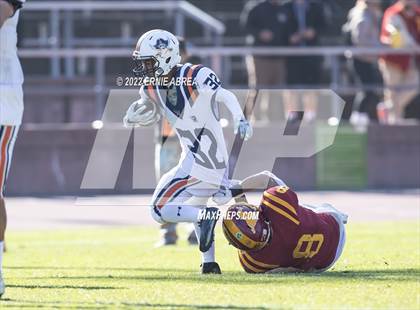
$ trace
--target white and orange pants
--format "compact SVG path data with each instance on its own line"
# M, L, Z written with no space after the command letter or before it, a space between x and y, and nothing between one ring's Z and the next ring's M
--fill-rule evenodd
M12 160L13 151L18 131L19 126L12 126L0 125L0 197L2 199L7 177L9 172Z
M151 214L153 219L160 224L173 223L193 223L197 239L199 239L201 230L199 223L199 214L201 209L206 208L209 199L219 191L219 187L215 185L203 182L191 176L178 165L162 176L158 184L152 197L152 201L150 207ZM215 262L215 246L213 242L209 250L202 254L202 262Z
M161 224L168 223L178 223L183 222L196 223L198 220L198 215L201 209L206 207L209 199L218 191L218 187L201 181L187 174L178 165L162 176L158 184L152 197L151 208L151 213L154 220Z

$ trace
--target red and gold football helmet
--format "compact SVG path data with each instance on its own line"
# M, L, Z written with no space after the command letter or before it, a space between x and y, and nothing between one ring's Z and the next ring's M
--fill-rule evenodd
M255 251L260 250L265 247L270 240L272 232L270 222L264 218L258 207L247 203L238 203L229 207L223 220L222 226L224 234L229 243L240 250L249 251ZM251 216L248 214L257 214L257 216Z

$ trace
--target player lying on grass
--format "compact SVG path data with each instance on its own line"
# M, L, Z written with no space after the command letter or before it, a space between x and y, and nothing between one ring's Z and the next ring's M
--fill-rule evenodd
M179 138L182 149L180 161L177 166L161 177L153 195L151 205L151 215L159 224L167 223L189 222L194 224L202 257L202 273L220 273L220 268L215 261L214 246L214 228L218 218L210 217L199 220L200 210L206 208L204 213L215 213L219 210L214 207L206 207L210 197L218 204L228 202L230 191L226 190L232 185L226 176L228 155L222 128L219 122L219 104L225 105L232 114L235 133L239 131L244 140L252 136L252 128L244 116L238 101L230 91L224 89L216 75L211 69L198 65L180 64L179 43L174 35L166 31L157 29L143 34L139 39L133 55L136 65L134 73L145 80L140 90L140 99L132 104L127 111L124 122L127 127L140 125L147 126L159 120L161 114L167 119Z
M258 220L251 220L232 217L225 217L223 221L223 231L230 244L239 249L239 259L244 271L251 273L280 272L321 272L327 270L337 261L341 254L345 243L345 229L344 225L347 221L347 216L326 203L319 206L312 206L299 203L296 193L288 187L285 183L270 172L265 171L242 180L238 188L234 191L237 203L231 206L227 212L236 212L259 211ZM258 207L247 203L244 192L254 189L266 188Z

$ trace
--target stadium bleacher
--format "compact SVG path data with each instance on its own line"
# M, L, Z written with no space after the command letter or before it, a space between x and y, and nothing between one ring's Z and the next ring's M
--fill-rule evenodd
M90 10L59 11L57 17L49 10L33 10L29 7L25 11L19 31L20 35L20 48L25 49L54 48L123 48L132 49L139 35L148 29L157 28L172 29L175 23L175 12L162 10L158 11L140 10L135 11L119 10L112 11ZM55 122L62 120L69 122L86 122L97 118L92 97L86 90L95 86L95 58L78 57L74 59L48 60L44 58L35 62L32 58L23 58L22 62L26 77L25 90L27 94L27 112L25 116L25 122ZM240 26L240 13L248 1L244 0L222 1L198 1L189 1L202 11L207 12L225 24L226 31L222 38L222 44L228 46L240 46L245 44L245 32ZM327 13L331 16L330 23L334 24L333 31L326 31L321 40L326 44L332 42L339 45L341 37L339 27L344 21L346 13L350 5L345 1L327 1L325 6ZM226 84L242 87L247 84L247 74L243 57L234 56L226 58L225 63L227 77L223 77ZM130 75L131 66L130 56L105 60L105 79L107 88L115 86L115 75ZM185 37L193 44L199 46L208 46L213 44L212 36L195 21L187 18L185 22ZM45 96L50 96L57 107L55 112L45 110L42 106L45 102ZM60 97L52 94L58 90L55 86L66 88ZM328 72L325 72L323 80L328 82ZM60 30L54 32L52 25L57 25ZM203 59L204 64L209 64L209 59ZM41 88L46 94L41 94ZM42 84L47 87L38 87ZM84 1L71 1L75 3Z

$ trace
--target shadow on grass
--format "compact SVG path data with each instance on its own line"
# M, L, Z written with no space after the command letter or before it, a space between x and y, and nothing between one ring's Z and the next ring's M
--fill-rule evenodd
M3 266L4 269L27 270L95 270L102 271L100 270L111 271L131 271L154 272L160 272L164 271L169 272L184 272L182 273L194 272L194 270L188 269L178 269L156 268L145 268L135 267L131 268L123 267L90 267L82 266L78 267L72 266L73 267L65 266L61 267L57 266Z
M153 303L129 303L123 302L119 303L109 302L71 302L71 303L59 301L44 301L46 302L15 299L1 299L0 305L4 303L5 305L22 308L47 308L70 309L78 309L82 308L87 309L101 309L108 308L112 309L129 308L147 308L170 309L235 309L258 310L266 310L266 307L252 306L238 306L226 304L224 305L211 305L189 304L175 304Z
M21 285L7 284L7 288L15 288L36 289L73 289L94 290L107 290L124 289L124 287L101 286L86 286L66 285Z
M163 281L204 282L209 283L245 285L277 283L288 283L299 282L303 280L311 281L311 279L331 281L331 279L342 280L362 280L366 282L396 281L417 282L420 276L420 270L412 268L410 269L383 269L361 270L330 271L318 274L302 273L257 274L247 274L244 272L236 271L226 272L222 275L208 275L204 276L190 270L174 269L140 268L67 268L71 270L107 270L109 273L105 275L91 275L83 276L73 275L34 277L13 277L8 279L64 280L124 280L143 281L147 282L152 281ZM120 271L123 270L131 271L129 275L112 275L113 271ZM133 275L132 272L142 272L146 274ZM61 270L65 268L55 267L53 269ZM147 274L149 272L154 272L154 274Z

